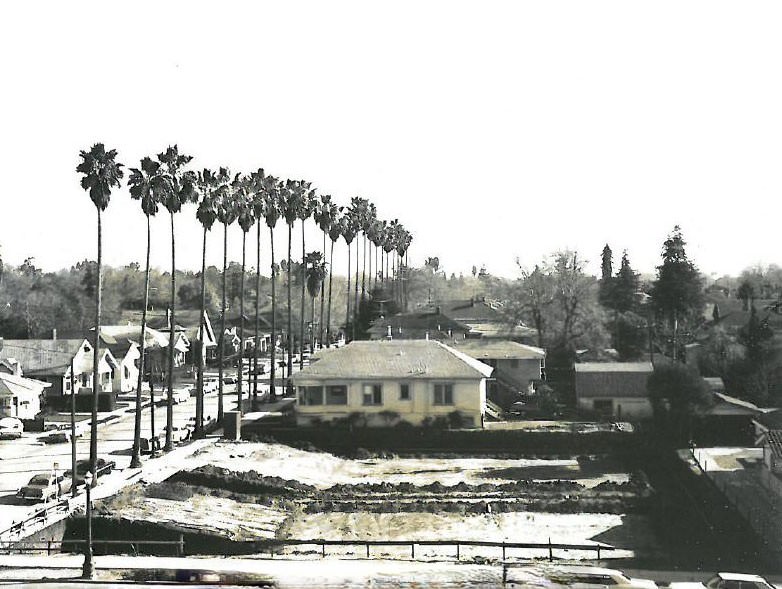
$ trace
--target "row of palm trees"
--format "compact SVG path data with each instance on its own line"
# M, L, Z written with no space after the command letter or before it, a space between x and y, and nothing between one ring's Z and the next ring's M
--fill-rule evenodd
M276 369L277 313L276 279L282 265L287 270L287 329L284 340L287 345L287 375L292 373L294 335L292 321L292 234L295 221L300 220L302 229L302 252L300 265L301 315L298 340L302 349L304 340L305 290L310 294L314 338L315 299L320 294L321 299L318 341L321 346L334 340L331 331L332 271L334 247L341 237L348 247L348 292L344 332L351 331L354 340L360 304L377 285L390 282L396 298L403 297L398 282L413 236L397 221L378 220L376 207L365 198L354 197L348 207L339 207L329 195L317 195L311 183L301 180L281 180L259 169L249 174L234 174L228 169L194 171L186 168L193 158L180 153L175 144L155 157L143 157L138 168L131 168L128 181L131 197L139 201L147 222L147 240L144 303L141 328L139 374L136 392L136 410L131 467L140 466L141 410L141 386L144 373L151 242L150 220L163 205L170 217L172 271L169 328L165 451L173 448L173 382L175 323L176 266L175 215L188 203L197 204L196 217L203 229L200 326L194 354L198 359L195 436L204 435L204 357L206 246L208 233L217 221L223 226L223 262L220 337L218 349L218 420L223 419L224 348L222 344L226 317L226 281L228 228L237 221L242 233L242 259L239 336L243 348L244 336L244 283L246 267L246 236L256 226L256 269L255 334L259 333L261 230L264 223L269 230L271 259L271 391L273 396ZM96 323L93 365L93 384L98 384L98 354L101 319L101 293L102 251L101 214L108 206L112 189L121 187L124 166L116 161L118 152L99 143L81 153L77 172L83 174L81 185L88 192L97 212L97 254ZM274 231L280 218L288 227L288 261L279 265L275 262ZM304 222L312 218L323 234L323 251L306 253ZM98 398L96 393L93 398L90 455L90 469L94 475L97 457L96 434ZM351 245L356 241L354 294L351 298ZM242 363L240 359L237 382L237 402L241 412L242 386ZM256 344L253 362L255 380L252 394L257 395L258 351ZM331 243L328 265L325 261L327 237ZM328 305L325 309L325 278L328 274ZM361 257L361 286L359 290L359 261ZM360 234L364 256L359 255ZM371 269L374 256L375 272Z

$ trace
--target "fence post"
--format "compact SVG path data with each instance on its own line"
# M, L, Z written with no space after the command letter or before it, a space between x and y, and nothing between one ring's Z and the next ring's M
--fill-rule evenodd
M177 556L183 556L184 552L184 536L180 532L177 547Z
M460 559L460 546L457 542L456 547L456 556L458 562Z
M505 543L503 540L502 547L502 557L503 563L506 559L506 548Z
M369 542L366 542L366 557L368 558L370 557Z
M553 554L550 536L548 540L548 541L549 561L553 561Z
M414 561L415 557L415 543L411 543L411 557Z
M325 558L325 542L321 544L321 548L322 558Z
M600 545L598 545L597 548L597 559L600 560Z
M48 540L47 543L47 555L51 555L51 540Z

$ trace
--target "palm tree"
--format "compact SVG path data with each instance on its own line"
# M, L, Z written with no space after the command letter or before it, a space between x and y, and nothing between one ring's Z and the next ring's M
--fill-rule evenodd
M196 179L195 174L191 171L185 171L184 167L192 160L192 156L188 156L180 154L176 145L168 147L165 152L158 154L158 159L164 168L165 181L162 202L170 215L171 239L171 259L172 263L169 320L168 380L167 410L165 451L170 451L173 447L173 378L175 347L175 313L176 291L175 238L174 214L180 212L183 205L194 200Z
M305 307L305 294L306 272L307 264L306 260L305 241L304 223L312 214L317 203L315 196L315 190L311 188L311 183L302 181L301 186L302 191L301 204L298 211L298 217L301 221L302 239L302 264L300 269L301 277L301 313L299 345L300 347L300 371L304 366L304 343Z
M328 234L331 241L330 248L329 273L329 279L328 308L326 322L326 342L329 347L331 343L331 313L332 303L333 267L333 258L334 244L342 235L342 228L341 219L338 215L342 212L342 208L332 203L329 208L329 214L330 218L329 225Z
M287 314L287 345L288 385L290 382L290 377L292 370L293 341L292 318L292 300L291 296L292 278L291 274L292 266L292 230L294 222L299 218L299 211L302 207L303 203L303 196L304 192L300 181L286 180L285 187L281 194L282 209L288 228L287 286L287 301L288 305Z
M382 229L382 224L375 214L368 228L367 235L370 242L370 285L369 283L370 292L376 288L377 284L377 275L378 271L377 256L377 249ZM372 272L372 258L373 254L375 259L375 273Z
M364 264L362 268L362 302L363 302L366 294L365 271L367 264L367 239L373 224L377 219L377 213L375 204L367 201L365 213L362 219L363 246L364 258ZM371 280L371 255L368 262L370 277Z
M255 222L251 200L252 176L241 176L237 175L233 183L237 212L238 222L242 231L242 265L240 283L240 308L239 329L240 349L237 373L237 410L241 416L242 410L242 378L244 358L244 328L245 318L244 311L246 260L246 238L247 234Z
M197 185L202 197L195 215L203 228L202 264L201 277L199 336L199 347L197 375L196 420L194 436L198 438L203 436L204 398L204 364L205 356L204 337L206 318L206 292L205 285L207 232L211 230L217 216L217 197L216 193L218 185L215 173L209 169L205 169L197 175Z
M348 247L348 261L347 284L347 303L345 327L345 332L346 340L350 324L351 292L351 244L355 237L357 232L352 210L348 209L340 219L341 234Z
M146 334L147 312L149 300L150 262L151 241L150 218L157 213L159 201L164 190L162 185L164 181L160 171L160 163L148 157L144 157L141 161L140 168L131 168L131 173L128 179L131 198L141 201L141 208L146 217L147 239L144 293L144 304L142 315L140 337L140 353L135 404L134 437L130 467L137 468L141 465L140 454L141 420L142 411L141 394L143 379L145 372ZM152 432L152 438L156 433Z
M306 286L311 299L311 315L313 325L315 318L315 299L320 291L324 281L326 270L322 252L311 252L305 256L305 262ZM314 331L311 334L311 344L313 350L315 336Z
M271 275L272 315L271 319L270 390L270 400L276 400L276 348L277 344L276 323L276 277L279 269L275 263L274 244L274 228L282 213L282 199L281 194L284 190L284 184L273 176L265 176L263 197L264 205L264 217L270 233Z
M255 315L255 334L253 354L253 403L257 402L258 384L258 363L260 347L260 340L259 336L260 328L259 318L260 314L260 267L261 245L261 233L262 221L266 216L265 198L267 178L263 169L259 169L251 174L251 206L256 222L257 235L256 280Z
M216 176L218 199L216 213L217 219L223 226L224 230L223 243L224 247L223 254L222 292L221 309L221 323L218 350L218 421L222 422L224 415L223 393L224 389L224 352L226 301L227 250L228 226L236 220L237 215L234 203L231 182L231 174L228 168L221 167Z
M124 174L122 170L122 164L116 162L117 151L112 149L107 151L103 143L97 143L88 151L79 151L82 159L75 171L84 175L81 181L82 188L87 191L97 211L97 269L95 333L93 351L93 393L91 417L90 458L90 471L94 477L96 473L97 451L97 417L99 384L99 341L101 324L102 254L102 235L101 214L108 206L110 200L111 188L120 186L120 182ZM76 394L72 388L71 394Z
M351 198L350 214L350 219L356 234L362 230L367 213L368 200L358 197ZM359 270L359 242L357 239L356 244L356 259L355 282L355 297L353 313L352 332L352 339L356 340L356 324L358 320L359 310L359 284L358 280Z
M407 271L408 267L407 254L408 250L413 238L410 232L403 228L401 234L398 250L400 257L404 262L402 265L402 274L401 278L402 282L401 291L401 297L402 301L401 306L405 311L407 308Z
M332 226L336 221L339 209L332 201L330 195L321 195L320 201L316 207L313 216L315 221L323 233L323 249L324 255L326 248L326 238L329 233ZM321 301L319 327L319 334L318 338L320 347L323 347L324 316L325 296L325 280L321 282ZM333 259L333 240L331 258ZM327 336L328 334L328 325L326 325ZM329 269L331 266L331 259L329 263ZM338 233L335 239L339 237ZM331 276L331 271L328 275Z

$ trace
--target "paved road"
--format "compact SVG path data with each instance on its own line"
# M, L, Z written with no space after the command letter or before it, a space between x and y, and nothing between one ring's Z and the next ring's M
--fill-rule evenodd
M56 468L60 472L71 468L71 443L45 444L42 440L49 432L41 434L25 433L21 439L0 441L0 532L9 528L12 524L26 519L45 505L41 504L30 504L17 499L15 494L35 473L50 472ZM98 426L98 456L115 462L119 471L129 467L134 430L134 412L132 406L116 411L119 419ZM174 425L184 427L195 414L195 397L191 397L188 401L174 405ZM236 385L225 384L224 389L224 411L236 410ZM205 395L204 416L217 417L218 396L216 391ZM77 460L89 458L89 433L88 428L86 434L77 440ZM166 409L164 405L155 407L155 427L158 432L164 431L166 420ZM142 410L142 435L149 435L151 431L150 420L150 407ZM77 420L89 420L89 414L78 414ZM244 398L250 398L245 389ZM160 393L156 392L156 399L160 399Z

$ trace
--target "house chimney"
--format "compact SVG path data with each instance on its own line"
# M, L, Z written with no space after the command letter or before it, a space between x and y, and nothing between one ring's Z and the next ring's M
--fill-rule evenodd
M167 307L166 312L166 327L169 331L171 327L171 309Z
M387 328L387 339L391 340L392 338L392 329L391 325L388 325Z
M438 304L435 309L436 310L436 314L439 315L441 314L441 308Z
M57 340L57 330L58 329L54 328L52 330L52 340Z
M426 331L425 336L426 341L429 341L429 331Z

